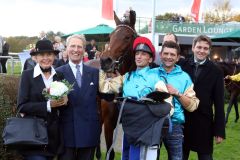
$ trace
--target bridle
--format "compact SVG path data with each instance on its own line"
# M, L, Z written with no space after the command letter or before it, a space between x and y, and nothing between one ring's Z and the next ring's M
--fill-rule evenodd
M118 70L123 66L124 62L124 61L128 56L128 54L130 50L126 50L123 54L114 61L111 66L112 71L117 70ZM132 28L130 26L123 24L121 24L117 26L114 32L115 32L120 28L125 28L129 30L133 33L133 36L132 36L134 40L138 35L137 32Z

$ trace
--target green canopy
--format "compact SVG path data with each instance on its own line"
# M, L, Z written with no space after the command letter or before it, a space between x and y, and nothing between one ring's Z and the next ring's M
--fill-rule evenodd
M240 29L236 30L234 30L234 31L221 34L219 34L211 38L213 40L211 41L218 42L236 42L240 43Z
M72 32L74 33L67 34L61 37L65 37L65 38L71 35L76 34L92 35L97 35L110 34L114 29L114 28L107 26L109 25L104 24L100 24L95 27L83 30L76 32Z

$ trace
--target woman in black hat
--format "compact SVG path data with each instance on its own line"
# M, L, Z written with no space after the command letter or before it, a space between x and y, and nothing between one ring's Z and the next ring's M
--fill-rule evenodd
M58 124L58 108L65 105L68 101L66 97L59 100L49 100L44 97L42 93L43 89L49 87L50 83L54 81L58 81L63 79L63 75L56 72L52 66L55 58L59 51L54 50L51 41L47 40L39 40L36 45L35 51L31 52L30 55L35 55L37 64L33 69L25 70L22 74L19 88L18 101L18 108L21 108L19 113L23 113L26 116L36 116L42 118L47 121L48 137L48 145L43 147L35 148L23 149L18 151L23 155L26 160L46 160L53 159L53 157L61 152L63 146L63 142L61 133Z

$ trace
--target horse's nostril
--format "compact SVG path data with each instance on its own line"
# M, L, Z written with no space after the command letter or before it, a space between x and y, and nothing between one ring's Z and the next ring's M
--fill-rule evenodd
M100 59L101 69L105 71L105 72L109 72L112 68L113 60L109 57L105 57Z
M100 59L101 63L105 63L108 64L113 62L113 60L109 57L105 57Z

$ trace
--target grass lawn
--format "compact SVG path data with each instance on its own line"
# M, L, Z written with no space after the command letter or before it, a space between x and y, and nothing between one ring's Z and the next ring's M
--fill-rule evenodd
M22 67L20 62L14 62L14 70L13 70L15 75L16 73L17 75L21 74L21 67ZM6 63L8 64L7 67L7 73L10 74L12 73L12 68L11 63Z
M235 113L233 109L230 115L229 120L229 121L226 128L226 140L222 141L224 142L220 144L214 146L214 160L240 160L239 148L240 142L240 121L237 123L234 122L235 118ZM160 160L167 160L167 155L166 151L164 147L162 147L161 150L161 156ZM197 160L197 155L195 152L191 152L189 160ZM121 160L121 153L117 153L116 156L115 160ZM105 155L105 153L102 154ZM226 104L225 107L227 106Z

